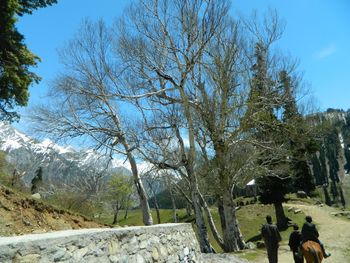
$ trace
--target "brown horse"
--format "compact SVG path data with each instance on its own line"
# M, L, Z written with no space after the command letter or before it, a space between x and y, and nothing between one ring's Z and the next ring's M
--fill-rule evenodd
M323 254L320 246L317 242L311 241L310 240L302 244L302 252L305 259L307 263L321 263L323 259Z

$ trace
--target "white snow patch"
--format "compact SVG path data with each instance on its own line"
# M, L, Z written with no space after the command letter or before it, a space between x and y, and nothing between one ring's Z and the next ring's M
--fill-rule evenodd
M32 140L27 136L21 133L16 130L15 131L15 135L22 139L24 142L28 142Z
M4 150L5 151L17 149L22 147L22 146L18 141L10 139L8 139L4 141L1 146L1 150Z
M126 158L122 159L117 158L119 159L114 158L111 162L112 167L123 167L129 170L130 171L131 171L131 167L129 162Z
M144 161L142 162L137 164L138 168L140 173L146 173L152 170L154 167L151 163Z

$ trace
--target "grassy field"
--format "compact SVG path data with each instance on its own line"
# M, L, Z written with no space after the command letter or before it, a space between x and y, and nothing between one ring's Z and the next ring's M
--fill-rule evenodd
M274 209L272 205L253 204L240 207L237 211L237 216L240 228L242 232L245 242L251 241L255 242L261 239L260 234L260 230L263 223L264 225L266 215L269 214L273 217L274 222L276 222L274 214ZM128 226L143 225L142 220L142 215L140 210L133 210L129 211L129 215L127 219L123 218L124 214L123 211L120 215L120 220L118 220L118 226ZM300 213L295 215L292 211L288 212L285 208L285 215L301 226L304 221L305 215ZM172 223L172 210L160 210L161 214L161 223ZM264 250L255 250L247 252L247 251L242 252L241 256L247 259L253 259L259 256L259 254L265 253ZM181 209L177 211L179 222L189 222L194 223L194 217L186 217L186 213L184 209ZM289 228L286 230L281 232L282 242L288 243L289 236L292 230ZM213 246L217 252L223 252L219 246L215 241L210 229L209 232L209 238ZM215 207L213 207L211 211L218 228L220 231L219 222L219 216ZM102 223L112 223L112 216L105 216L100 219ZM152 214L154 222L156 222L156 213L153 209Z

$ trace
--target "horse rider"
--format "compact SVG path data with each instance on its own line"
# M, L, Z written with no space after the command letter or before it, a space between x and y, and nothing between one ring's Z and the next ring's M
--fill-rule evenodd
M301 233L302 237L302 243L304 243L307 241L313 241L319 243L323 253L324 258L327 258L332 255L330 253L326 253L323 243L318 239L319 235L319 234L316 228L315 224L312 223L312 217L310 216L306 216L305 219L306 221L303 225Z

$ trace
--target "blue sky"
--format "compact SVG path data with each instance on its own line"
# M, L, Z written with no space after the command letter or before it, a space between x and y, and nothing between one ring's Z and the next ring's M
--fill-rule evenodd
M304 80L310 84L314 95L321 110L329 108L337 108L350 109L350 0L233 0L231 10L232 16L245 15L250 15L255 8L261 15L269 8L275 8L286 23L286 28L283 36L278 45L281 50L300 60L299 70L304 73ZM25 116L30 110L30 106L40 103L45 103L45 95L48 85L62 68L57 55L57 50L61 47L76 34L82 20L87 17L94 19L103 18L107 23L111 23L115 17L120 16L130 0L58 0L58 4L35 11L32 15L21 16L18 26L19 30L26 38L26 43L32 52L42 58L42 62L34 70L42 79L41 83L30 88L30 94L29 107L20 109L20 112L23 116L20 122L14 126L24 131L29 124Z

